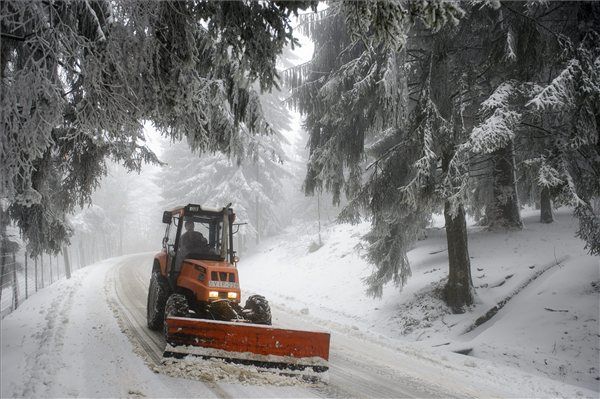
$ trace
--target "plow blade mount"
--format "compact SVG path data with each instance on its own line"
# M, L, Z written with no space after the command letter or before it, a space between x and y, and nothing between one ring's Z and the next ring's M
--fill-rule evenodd
M167 317L166 322L166 336L167 346L164 353L164 357L183 357L187 355L194 355L206 358L219 358L229 362L256 365L260 367L295 370L311 369L316 372L322 372L328 369L330 335L328 333L275 328L271 326L243 323L176 317Z

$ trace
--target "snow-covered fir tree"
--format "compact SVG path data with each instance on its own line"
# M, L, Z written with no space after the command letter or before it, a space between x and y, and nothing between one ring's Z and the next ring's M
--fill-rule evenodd
M272 148L258 148L256 156L244 159L240 163L221 154L197 154L190 151L186 142L172 143L160 158L166 163L156 182L161 187L165 208L188 203L196 203L219 208L231 203L237 215L236 222L249 223L240 227L239 236L244 237L244 243L253 244L261 237L272 234L280 228L280 218L275 209L283 198L279 181L286 173L281 164L282 160L279 156L273 157Z
M566 2L553 7L532 2L501 2L499 10L502 22L498 33L506 38L505 49L488 72L488 81L497 86L494 91L482 104L479 111L483 117L472 132L471 149L475 154L484 155L499 151L503 145L515 143L519 150L513 155L505 154L511 159L516 159L519 165L508 167L500 175L513 180L505 190L498 190L494 179L491 212L501 208L500 217L488 218L488 223L510 225L510 213L517 213L514 201L497 201L506 192L513 192L515 168L521 180L520 186L529 193L530 201L539 203L541 210L541 222L552 222L552 202L575 205L577 214L583 216L580 236L589 237L595 234L582 232L597 224L591 205L591 199L598 194L597 185L593 184L577 188L568 182L583 178L587 181L598 182L597 151L594 146L597 141L597 126L593 117L598 85L588 83L596 80L597 68L593 65L597 50L593 44L598 34L600 11L597 4L581 2ZM571 67L583 60L584 69L581 75ZM575 120L581 116L586 122L577 130ZM579 203L578 191L582 192L586 205ZM553 79L557 70L562 72L548 86L548 81ZM496 39L491 42L503 43Z
M580 219L580 227L577 233L586 243L586 248L593 254L600 255L600 217L599 210L594 208L594 202L600 195L600 17L600 5L596 3L578 5L576 30L568 37L563 39L565 56L562 67L549 84L545 85L528 103L527 107L545 121L545 126L541 128L548 134L550 141L549 149L535 161L539 162L539 181L541 185L557 190L559 198L575 207L575 215Z
M401 286L410 273L406 255L433 211L444 210L448 243L450 271L445 293L447 302L457 310L473 301L465 221L465 208L485 213L490 224L519 227L520 221L515 173L534 152L526 152L521 145L529 139L535 115L525 104L542 90L543 79L555 67L560 45L546 43L550 28L546 23L563 26L564 33L578 24L590 4L552 6L535 3L485 2L481 4L461 3L463 11L454 10L445 22L465 12L457 27L446 25L427 30L427 18L409 30L412 25L404 23L403 50L382 45L375 28L386 25L381 21L371 27L375 15L386 21L386 12L376 4L353 7L343 4L335 5L306 21L306 29L315 42L315 55L310 63L291 72L288 77L295 90L295 105L307 115L311 151L306 182L309 193L315 187L325 187L339 196L343 189L352 200L341 216L353 220L357 209L363 208L371 212L373 219L368 257L377 266L368 281L369 293L378 295L389 280ZM363 172L359 165L365 156L371 157L367 170L368 181L362 185ZM549 180L541 179L533 184L546 188ZM550 178L548 164L539 170ZM362 19L351 13L361 9ZM550 57L549 62L538 64L543 57Z
M443 117L432 99L432 81L452 81L454 77L442 71L435 75L430 70L445 66L443 58L433 60L433 54L408 45L400 52L389 42L378 42L377 34L369 34L368 27L374 15L386 15L386 5L376 4L370 5L376 12L364 14L362 20L348 26L347 22L352 21L354 8L349 5L331 6L326 16L309 22L307 30L315 42L315 56L307 68L293 71L288 78L295 88L295 105L307 115L307 126L311 135L311 153L306 184L308 191L322 185L339 196L343 188L353 199L342 217L355 220L357 208L364 207L373 213L373 228L368 237L370 243L369 258L377 265L373 275L367 279L369 294L380 295L384 284L391 280L402 286L410 273L406 253L422 229L431 210L439 204L439 198L447 198L447 216L455 224L448 223L449 235L464 240L461 250L452 251L451 282L461 286L467 297L456 302L468 303L471 299L469 266L464 223L464 211L458 197L461 191L455 187L460 178L460 169L449 150L457 144L447 140L452 131L463 138L455 107L445 107ZM364 156L364 143L367 136L375 137L371 152L375 158L369 182L361 189L362 171L359 166ZM420 79L415 83L407 80L406 60L423 63L430 67L419 69ZM462 11L447 3L447 15L438 21L453 21ZM437 178L437 167L440 157L445 177ZM453 28L442 28L441 23L432 28L443 29L448 41L457 39L446 36ZM386 19L374 23L373 30L385 26ZM367 27L362 36L355 31L356 26ZM400 27L407 33L411 23L405 23ZM417 102L404 107L412 97ZM404 89L419 86L412 92ZM406 118L405 108L412 111Z
M242 124L242 140L246 153L239 158L235 159L220 153L193 153L187 143L181 142L170 144L161 157L166 164L156 183L161 187L165 207L186 203L196 203L216 207L221 207L231 203L237 215L237 221L248 224L239 228L240 247L252 246L262 238L280 230L282 220L278 210L284 200L282 188L282 179L290 176L283 164L288 159L282 147L287 142L283 132L290 130L290 120L289 113L284 104L284 93L278 90L261 95L262 110L271 128L263 135L251 136Z
M289 19L291 14L316 6L316 2L175 2L94 0L83 2L38 2L4 1L0 3L1 49L0 66L3 125L0 137L0 196L11 205L11 217L19 223L28 242L36 240L35 236L42 230L55 241L65 241L69 234L65 214L74 210L74 205L88 202L105 170L105 159L111 158L131 169L140 169L142 162L156 162L155 156L143 144L142 122L150 119L163 135L178 139L185 137L195 150L241 155L244 151L239 135L239 125L243 122L249 132L265 131L266 125L260 111L258 96L250 86L255 80L263 90L272 87L276 74L276 58L286 44L294 40ZM42 191L50 182L51 174L40 171L51 164L59 177L54 188L66 194L56 203ZM56 244L41 242L41 246Z

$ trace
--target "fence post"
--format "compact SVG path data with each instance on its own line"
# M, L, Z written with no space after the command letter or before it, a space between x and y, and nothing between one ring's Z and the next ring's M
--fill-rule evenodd
M66 278L70 280L71 274L69 259L68 248L65 246L63 246L63 253L65 268Z
M12 253L13 267L13 300L14 306L13 310L18 308L18 283L16 270L17 266L16 261L16 257L15 252Z
M26 249L24 254L25 258L24 260L25 264L25 289L26 299L28 299L28 261L27 253Z

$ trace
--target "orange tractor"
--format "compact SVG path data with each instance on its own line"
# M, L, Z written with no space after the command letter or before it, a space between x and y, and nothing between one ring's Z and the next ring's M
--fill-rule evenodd
M189 204L163 213L163 223L167 224L162 251L155 256L148 294L147 309L147 323L149 328L155 330L163 329L167 345L164 356L182 357L189 354L209 358L220 358L226 361L283 369L300 370L311 369L318 372L328 370L329 343L330 337L328 333L285 329L272 327L270 307L265 298L259 295L251 295L241 307L241 294L237 266L238 258L233 248L233 237L240 225L235 223L235 215L229 205L221 209L213 209L193 204Z

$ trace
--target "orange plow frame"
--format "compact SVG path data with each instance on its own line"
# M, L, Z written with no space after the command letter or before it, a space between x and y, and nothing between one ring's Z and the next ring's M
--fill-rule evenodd
M189 354L209 358L221 358L227 361L245 364L252 364L272 368L286 368L294 370L303 370L308 367L317 372L327 371L328 366L330 334L323 332L305 331L277 328L270 326L236 322L230 322L179 317L167 317L166 340L168 345L164 356L182 357Z

